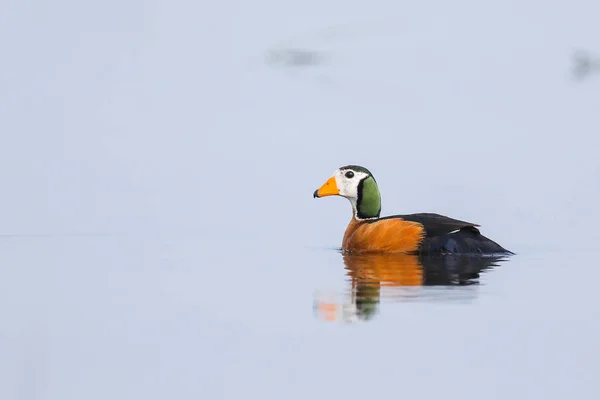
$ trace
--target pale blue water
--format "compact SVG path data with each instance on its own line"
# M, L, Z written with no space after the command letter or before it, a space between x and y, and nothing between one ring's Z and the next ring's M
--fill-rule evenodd
M572 77L573 53L580 48L600 55L596 2L580 1L551 6L540 1L479 3L468 1L401 4L385 0L374 2L113 2L7 2L0 14L0 134L0 356L0 399L8 399L276 399L393 397L462 399L599 398L600 347L596 287L600 274L596 260L600 164L596 153L600 145L598 111L600 76L591 74L583 81ZM457 285L460 276L449 272L447 286L425 286L413 262L394 269L385 263L353 269L337 251L351 210L344 198L312 199L312 194L340 165L364 164L375 174L383 196L383 214L436 212L481 224L481 232L518 254L472 278L474 285Z

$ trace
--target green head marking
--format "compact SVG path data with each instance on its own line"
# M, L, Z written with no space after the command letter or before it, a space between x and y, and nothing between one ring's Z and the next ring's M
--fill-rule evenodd
M371 175L361 181L358 186L357 213L357 217L361 219L373 218L377 218L380 216L381 208L381 198L377 183Z

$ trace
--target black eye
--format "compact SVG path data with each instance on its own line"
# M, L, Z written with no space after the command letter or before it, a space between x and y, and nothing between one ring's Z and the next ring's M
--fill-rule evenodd
M349 171L345 173L345 177L350 179L351 178L355 177L354 176L354 172L353 171Z

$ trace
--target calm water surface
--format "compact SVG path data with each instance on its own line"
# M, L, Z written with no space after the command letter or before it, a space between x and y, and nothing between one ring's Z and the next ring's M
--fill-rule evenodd
M344 257L335 250L278 246L266 249L259 241L227 242L191 237L144 237L4 239L1 245L2 380L4 393L15 399L102 398L195 398L210 393L219 398L233 398L242 395L292 398L386 396L400 389L419 398L447 397L454 398L543 396L561 398L577 393L582 399L597 394L598 336L596 289L598 269L592 253L520 254L487 270L480 262L423 261L406 257ZM347 380L359 372L360 379Z

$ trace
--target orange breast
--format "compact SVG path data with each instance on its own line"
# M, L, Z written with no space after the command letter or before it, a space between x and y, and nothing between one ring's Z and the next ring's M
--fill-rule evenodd
M417 251L425 235L425 231L422 225L418 223L404 220L399 218L384 219L373 222L363 221L358 221L353 218L349 224L345 233L342 245L342 249L346 251L359 252L398 253L405 253Z

